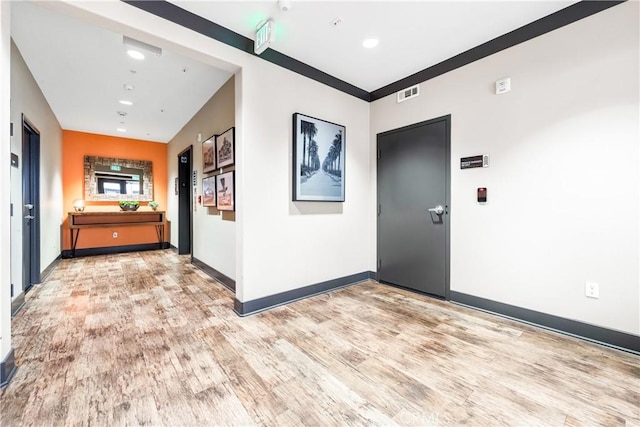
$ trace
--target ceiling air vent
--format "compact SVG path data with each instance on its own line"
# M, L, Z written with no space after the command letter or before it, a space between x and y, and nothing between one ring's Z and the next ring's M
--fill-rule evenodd
M419 84L413 86L403 90L397 92L397 102L399 103L411 98L416 97L419 95Z

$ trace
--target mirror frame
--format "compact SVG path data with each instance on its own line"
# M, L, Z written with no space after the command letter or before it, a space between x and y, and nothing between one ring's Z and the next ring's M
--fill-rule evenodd
M152 161L124 159L110 157L90 156L86 155L84 158L84 199L88 201L118 201L122 200L131 201L153 201L153 184ZM121 194L117 195L101 194L97 192L97 180L95 174L95 165L103 165L107 166L116 165L126 168L142 169L143 173L143 185L142 194L136 195L127 195Z

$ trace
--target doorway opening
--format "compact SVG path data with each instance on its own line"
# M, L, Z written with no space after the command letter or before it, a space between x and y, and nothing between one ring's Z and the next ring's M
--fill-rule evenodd
M23 129L22 136L22 207L21 211L23 218L22 222L23 238L23 278L22 289L25 293L35 284L40 283L40 174L40 133L23 115L22 120Z

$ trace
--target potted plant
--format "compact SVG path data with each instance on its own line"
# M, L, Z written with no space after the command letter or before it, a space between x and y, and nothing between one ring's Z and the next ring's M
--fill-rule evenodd
M135 211L139 208L140 204L138 201L126 201L121 200L119 203L120 208L124 211Z
M158 208L159 204L158 202L154 201L150 201L148 204L149 207L151 207L151 209L155 211Z

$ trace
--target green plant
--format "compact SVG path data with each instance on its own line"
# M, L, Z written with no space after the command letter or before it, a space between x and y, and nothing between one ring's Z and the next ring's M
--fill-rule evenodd
M119 205L121 208L125 208L134 209L139 207L140 203L137 201L125 201L121 200L120 202L119 200Z
M152 209L156 209L159 205L159 203L155 201L150 201L148 204L148 206L152 208Z

